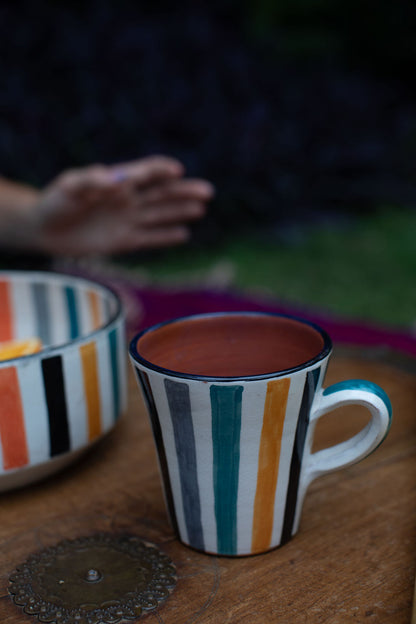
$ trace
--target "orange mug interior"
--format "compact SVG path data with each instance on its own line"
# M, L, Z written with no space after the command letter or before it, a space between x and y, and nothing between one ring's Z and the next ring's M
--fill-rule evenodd
M189 375L216 377L235 377L265 375L298 367L319 356L326 344L319 330L308 324L288 317L263 314L236 314L198 316L186 318L165 324L143 334L139 338L136 345L138 354L154 366Z

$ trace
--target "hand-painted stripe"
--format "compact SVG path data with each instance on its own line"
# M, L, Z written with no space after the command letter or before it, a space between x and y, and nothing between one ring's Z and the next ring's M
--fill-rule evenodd
M2 447L3 466L5 470L14 469L27 465L29 461L29 455L26 437L23 409L16 367L8 367L6 368L0 368L0 440Z
M240 450L241 414L243 386L235 385L222 386L212 385L210 389L212 421L213 461L213 474L218 553L226 555L232 555L237 553L237 508Z
M257 483L254 509L252 539L252 553L261 552L269 548L271 541L273 529L274 506L281 446L290 382L289 378L272 380L268 383L264 409L263 422L259 451Z
M163 442L162 432L158 415L151 387L148 376L145 372L135 367L137 378L142 391L148 412L154 439L157 450L160 469L164 485L164 489L168 511L174 531L178 534L178 526L173 499L172 490L170 481L166 454Z
M94 330L100 327L102 322L101 317L100 304L100 300L97 292L92 290L87 291L87 297L89 305L91 318L92 330Z
M51 327L50 306L47 298L48 294L48 286L44 283L34 283L32 286L34 306L35 307L36 329L36 334L41 340L44 345L48 345L52 343L51 336Z
M76 302L76 298L75 289L71 287L65 287L65 293L67 305L68 315L70 327L70 339L74 339L80 336L80 325L78 311Z
M69 340L69 320L67 300L64 288L58 283L52 283L49 284L49 294L48 301L50 306L49 313L50 324L51 344L58 345L65 343Z
M310 410L319 378L320 374L320 367L308 372L306 376L304 390L298 420L294 445L291 463L283 526L281 540L282 545L289 541L292 535L294 519L296 510L298 490L302 460L304 448L309 421Z
M118 343L117 328L114 328L109 332L108 336L110 351L113 396L114 404L114 417L115 421L119 417L121 410L120 384L120 380L118 358Z
M13 322L12 301L10 290L11 286L9 282L5 280L1 280L0 283L0 341L7 341L14 338Z
M62 359L60 355L42 359L42 370L48 414L50 443L50 455L54 456L70 450L70 442L64 378L63 372Z
M164 383L173 427L177 457L181 481L181 486L184 514L190 544L197 549L204 550L204 542L201 515L199 491L197 476L197 465L194 434L188 384L183 382L178 382L165 378Z
M101 407L99 386L98 365L96 349L96 345L94 341L80 345L80 351L83 374L85 399L86 399L88 422L88 438L90 442L95 439L102 433L101 418Z

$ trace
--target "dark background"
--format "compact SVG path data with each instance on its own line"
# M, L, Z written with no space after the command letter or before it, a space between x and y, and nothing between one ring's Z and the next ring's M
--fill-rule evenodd
M373 210L385 205L415 206L416 107L414 96L416 49L415 36L416 10L414 1L387 2L315 0L172 2L91 0L85 2L43 1L4 2L0 8L0 173L38 185L43 185L63 169L90 163L122 161L153 153L166 153L182 159L190 175L207 177L218 187L210 219L203 224L204 234L259 226L273 232L281 223L294 220L333 219Z

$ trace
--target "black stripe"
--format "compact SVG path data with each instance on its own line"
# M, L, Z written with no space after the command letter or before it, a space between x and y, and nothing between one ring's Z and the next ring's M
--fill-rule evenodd
M173 529L179 535L177 520L175 511L166 455L163 441L161 428L153 395L148 376L145 372L135 367L136 374L145 400L152 428L153 435L158 454L159 464L164 484L166 502Z
M282 545L289 541L292 535L295 513L296 509L300 474L306 436L309 423L310 410L319 378L321 368L317 368L307 373L299 415L291 463L283 526L281 540Z
M50 453L51 457L66 452L70 450L70 441L68 419L67 408L65 396L65 387L61 355L42 359L42 369L48 414L49 424L50 446Z

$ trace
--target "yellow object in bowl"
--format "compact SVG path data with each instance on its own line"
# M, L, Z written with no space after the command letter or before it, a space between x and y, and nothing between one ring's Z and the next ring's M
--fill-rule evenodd
M11 359L32 354L41 351L42 347L42 341L37 337L31 337L27 339L13 340L0 343L0 361Z

